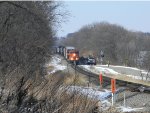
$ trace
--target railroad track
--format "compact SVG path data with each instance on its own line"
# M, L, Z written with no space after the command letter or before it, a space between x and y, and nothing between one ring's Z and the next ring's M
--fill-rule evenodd
M140 84L134 83L129 82L120 80L117 79L116 82L117 85L121 87L124 86L122 87L126 87L126 89L131 91L138 92L145 92L150 94L150 87L144 86ZM99 75L83 69L76 65L71 64L71 67L76 71L89 77L95 80L92 81L95 82L99 84ZM104 82L103 87L105 87L111 84L111 78L104 76L103 77L103 84Z

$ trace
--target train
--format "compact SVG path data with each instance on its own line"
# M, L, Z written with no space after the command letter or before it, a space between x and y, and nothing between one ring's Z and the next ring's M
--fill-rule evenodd
M54 53L62 55L68 62L73 63L76 65L96 65L96 59L95 58L91 56L87 57L80 56L79 53L79 49L78 51L75 47L71 46L55 46L54 49L55 52Z

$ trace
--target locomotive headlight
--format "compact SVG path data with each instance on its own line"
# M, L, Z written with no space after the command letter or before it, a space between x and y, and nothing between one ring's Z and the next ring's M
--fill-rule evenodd
M73 55L74 56L76 56L75 52Z

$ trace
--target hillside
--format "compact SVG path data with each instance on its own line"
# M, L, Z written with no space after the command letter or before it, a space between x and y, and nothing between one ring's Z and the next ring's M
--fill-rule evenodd
M98 59L99 59L101 50L104 51L105 56L104 59L105 64L108 60L112 62L110 63L117 64L122 64L122 66L125 62L130 66L137 66L138 63L137 60L139 56L140 51L149 51L150 36L149 33L136 32L130 31L121 26L104 22L100 22L102 23L96 23L84 26L79 30L76 32L68 34L66 38L61 40L61 42L63 45L74 46L80 50L80 55L84 55L85 56L89 55L93 55Z

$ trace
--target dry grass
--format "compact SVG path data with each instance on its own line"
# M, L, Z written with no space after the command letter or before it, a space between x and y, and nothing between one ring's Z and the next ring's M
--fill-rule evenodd
M97 105L98 101L96 99L87 97L87 95L83 95L77 92L68 92L68 86L73 85L74 85L74 79L76 85L82 85L86 84L87 79L86 78L77 76L75 81L74 75L70 75L61 71L59 71L51 75L47 76L43 78L37 75L35 79L31 78L26 80L22 86L20 86L21 84L21 77L18 76L18 80L16 76L15 79L10 78L10 80L6 80L10 82L6 85L8 91L12 93L10 94L9 92L6 99L7 101L9 97L17 99L19 98L23 100L20 102L19 103L21 107L22 105L22 109L26 108L34 110L32 112L34 112L41 111L39 112L58 113L71 113L75 111L77 112L75 113L93 113L98 104ZM23 95L19 95L20 90L21 91L25 93ZM15 101L16 103L13 102L14 108L16 104L17 106L18 101ZM12 105L12 98L8 103ZM5 109L7 112L8 107ZM27 111L30 113L32 111ZM14 95L16 96L11 96ZM31 104L32 102L32 106Z
M87 86L88 82L88 79L85 77L71 74L66 73L68 74L65 75L67 75L64 80L64 84L66 85L70 85L74 83L75 85L82 86Z
M54 70L54 66L48 66L46 69L50 72Z

